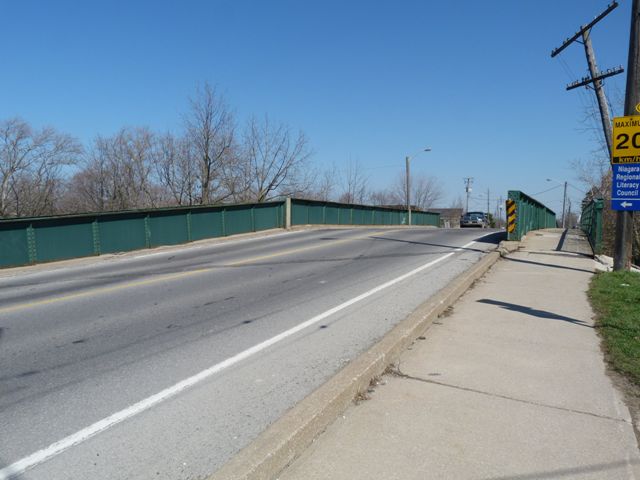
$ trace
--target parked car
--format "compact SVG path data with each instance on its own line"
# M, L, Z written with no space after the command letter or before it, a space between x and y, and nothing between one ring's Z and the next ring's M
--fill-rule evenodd
M460 226L461 228L468 227L472 227L487 228L487 220L484 212L468 212L461 217Z

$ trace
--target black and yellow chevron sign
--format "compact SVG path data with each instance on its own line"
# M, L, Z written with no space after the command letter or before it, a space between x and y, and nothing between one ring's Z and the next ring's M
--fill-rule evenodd
M516 225L516 201L509 199L506 201L507 223L507 232L510 233L514 232Z

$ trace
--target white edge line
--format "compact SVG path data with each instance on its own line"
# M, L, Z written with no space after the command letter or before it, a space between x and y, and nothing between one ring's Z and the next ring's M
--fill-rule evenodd
M250 357L312 325L352 305L400 282L448 258L456 253L476 242L473 241L455 250L376 287L349 300L237 354L132 405L90 425L54 443L5 467L0 470L0 480L8 480L44 462L129 418L141 413L216 374Z

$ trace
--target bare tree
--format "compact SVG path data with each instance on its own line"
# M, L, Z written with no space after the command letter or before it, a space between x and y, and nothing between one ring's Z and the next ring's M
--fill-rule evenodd
M315 196L318 200L327 201L332 201L337 181L338 173L334 163L330 167L322 171L317 177L315 189L316 193Z
M432 207L443 198L444 192L439 180L436 177L419 175L416 178L412 179L412 203L416 206L424 210L426 210Z
M91 164L87 164L79 171L74 174L66 183L65 191L61 199L60 209L65 213L94 212L101 212L107 210L108 200L106 197L106 188L107 178L100 169L99 165Z
M190 144L190 160L194 163L193 168L197 173L199 194L196 203L204 204L221 202L232 196L234 192L230 190L226 183L230 169L236 167L237 159L233 153L235 122L232 114L223 97L216 92L215 88L206 83L202 89L198 89L194 98L190 99L190 111L185 117L185 124L187 132L187 138Z
M388 189L379 190L370 192L368 199L368 201L374 205L390 206L391 205L397 204L395 197Z
M450 207L448 208L464 210L464 201L461 195L458 195L453 201L450 205Z
M49 214L55 212L55 206L64 167L73 165L81 151L79 143L69 135L62 134L51 128L35 130L19 117L0 122L0 217Z
M439 181L436 177L420 175L412 175L410 181L411 201L411 205L425 210L431 207L444 197L444 191ZM400 173L396 178L391 188L391 195L395 204L402 205L406 204L406 173Z
M339 197L339 201L345 203L364 203L367 197L369 177L363 173L361 165L359 161L349 161L342 174L343 179L342 192Z
M164 191L164 196L167 197L164 203L182 205L192 205L198 201L198 172L191 147L187 139L174 136L171 132L156 139L153 151L153 161L159 182Z
M160 189L155 179L155 173L153 169L153 135L147 128L124 128L112 137L97 137L86 159L83 167L70 181L70 189L73 193L68 202L78 210L105 211L155 207L160 203L162 197Z
M286 196L299 194L309 191L312 181L307 172L310 152L307 139L303 132L292 133L289 127L281 123L272 123L266 115L262 120L251 119L248 123L244 139L245 183L245 200L260 202L267 201L279 196Z
M311 179L309 187L306 191L299 191L298 195L306 199L325 201L330 201L335 200L335 191L337 182L339 177L338 170L334 163L323 169L312 169L308 170Z

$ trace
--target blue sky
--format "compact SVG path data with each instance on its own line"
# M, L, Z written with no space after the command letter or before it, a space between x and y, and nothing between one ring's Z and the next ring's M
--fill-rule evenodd
M179 130L188 99L199 83L209 82L223 92L241 124L250 115L264 114L304 131L310 139L316 165L345 165L349 160L361 162L373 188L385 188L404 167L404 157L426 145L434 149L413 159L412 173L437 176L447 193L440 206L448 206L458 195L464 196L463 177L474 177L474 198L469 209L487 205L481 197L490 188L492 205L511 188L534 194L554 186L544 180L550 177L580 186L569 162L590 157L597 146L581 122L593 94L583 89L566 92L565 85L588 74L582 45L574 44L561 54L562 60L549 58L551 51L606 7L608 0L311 1L295 0L127 1L3 1L0 20L3 66L0 78L0 119L19 116L37 126L51 125L88 143L96 134L110 135L123 126L147 126L154 130ZM621 0L618 8L593 29L592 37L600 69L626 64L631 0ZM624 94L624 74L606 82L610 102L616 107ZM537 197L559 213L563 204L561 187ZM577 189L568 189L576 205L582 196Z

